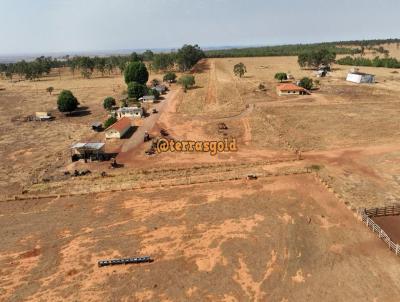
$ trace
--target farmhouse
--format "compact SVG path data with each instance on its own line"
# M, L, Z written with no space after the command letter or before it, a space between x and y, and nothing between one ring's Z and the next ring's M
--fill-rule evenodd
M125 117L141 118L143 115L143 109L138 107L125 107L121 108L116 111L116 115L118 119Z
M153 95L147 95L145 96L144 96L140 98L139 97L139 101L143 102L144 103L153 103L155 100L155 96Z
M297 95L303 95L310 94L307 90L299 86L292 83L283 83L285 84L278 85L276 89L279 96L286 95L292 95L296 94Z
M131 126L131 120L127 117L122 117L122 118L112 125L105 130L105 135L106 139L116 138L120 138L122 137L130 130Z
M375 75L363 73L361 72L356 71L352 72L349 72L346 79L347 81L355 83L374 83L375 81Z

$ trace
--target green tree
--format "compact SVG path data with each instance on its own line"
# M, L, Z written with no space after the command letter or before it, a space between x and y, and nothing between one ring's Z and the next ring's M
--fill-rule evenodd
M309 51L299 54L298 59L298 64L302 67L308 67L317 68L321 65L329 65L334 62L336 58L336 54L335 52L331 50L326 48L321 48L323 49Z
M149 88L147 94L148 95L153 95L157 101L159 99L160 95L159 91L154 88Z
M178 82L183 88L185 93L191 86L192 88L195 84L195 77L192 75L184 75L179 78Z
M176 61L180 70L183 71L187 71L191 69L199 60L205 57L204 53L197 44L195 45L185 45L180 49L178 51L176 55Z
M142 56L141 56L135 52L132 52L130 56L129 55L129 60L132 62L139 62L143 61L143 60Z
M116 102L114 98L112 97L108 97L104 99L103 104L104 109L109 110L111 110L112 107L116 105Z
M279 72L275 74L274 78L279 81L282 82L283 82L283 81L288 79L287 74L283 72Z
M72 93L71 91L67 90L63 90L58 97L57 102L58 110L61 112L66 113L64 112L70 113L76 109L78 107L79 103L77 99Z
M142 55L143 61L152 61L154 56L154 53L150 50L146 50Z
M148 80L149 76L149 74L146 67L144 63L140 62L131 62L125 69L124 73L125 79L126 84L129 84L131 82L136 82L140 84L146 84Z
M299 86L304 88L308 90L312 89L313 87L313 80L307 77L305 77L301 79L299 83Z
M168 72L164 75L163 80L164 82L168 82L171 83L176 81L177 75L175 73L171 72Z
M240 77L241 78L247 71L246 66L242 63L241 62L239 63L235 65L234 64L234 68L233 70L235 75Z
M159 54L155 54L153 58L152 65L153 70L157 71L162 70L167 70L173 67L174 65L174 56L173 54L161 53Z
M131 99L132 98L138 99L146 94L147 90L147 88L145 85L135 82L130 82L128 85L128 91L127 89L128 95Z
M54 88L50 86L51 87L46 88L46 92L47 92L51 95L54 90Z
M105 121L103 127L104 125L104 129L106 129L112 125L117 122L117 118L116 118L113 116L110 117Z

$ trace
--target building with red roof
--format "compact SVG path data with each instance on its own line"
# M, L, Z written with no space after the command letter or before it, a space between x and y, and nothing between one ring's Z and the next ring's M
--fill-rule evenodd
M106 139L115 138L120 138L122 137L130 130L131 126L131 122L130 118L126 117L122 117L122 118L112 125L105 130L105 135Z
M309 95L310 93L308 90L304 89L304 88L292 83L284 83L277 86L277 91L278 95Z

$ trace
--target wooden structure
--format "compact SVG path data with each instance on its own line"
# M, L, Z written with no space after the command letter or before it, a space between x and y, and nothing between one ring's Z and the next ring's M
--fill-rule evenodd
M90 143L88 142L84 142L86 143L79 142L71 146L71 157L72 161L76 161L81 159L88 160L88 159L93 160L100 160L100 161L108 159L106 154L105 151L105 143L97 142Z
M386 233L378 224L373 221L373 217L391 216L400 215L400 204L390 206L381 208L363 209L360 210L359 213L363 222L366 223L367 227L371 229L374 233L378 234L378 237L384 241L388 245L389 249L395 253L395 254L400 256L400 244L396 244Z

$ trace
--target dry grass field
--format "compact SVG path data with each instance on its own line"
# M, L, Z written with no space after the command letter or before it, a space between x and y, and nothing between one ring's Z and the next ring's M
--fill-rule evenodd
M134 194L122 193L91 195L86 198L45 199L38 201L0 203L2 239L0 263L0 296L7 301L58 301L62 300L77 301L186 301L396 301L400 291L397 280L400 276L397 259L379 240L354 218L353 214L311 177L296 176L273 178L264 182L233 181L227 191L225 183L172 189L146 190ZM153 257L155 262L148 264L97 268L97 260L146 254Z
M86 79L63 72L61 78L55 73L38 81L0 82L0 119L1 127L0 152L2 169L0 173L0 227L3 240L0 246L0 300L13 301L100 301L185 301L396 301L400 292L398 258L376 237L354 217L356 208L384 206L397 201L400 195L400 99L400 74L384 68L360 68L376 75L377 84L357 85L344 81L351 66L333 66L333 71L325 78L316 78L312 70L299 69L296 57L267 57L263 58L232 58L203 60L192 70L197 85L185 93L175 84L164 98L165 105L150 133L156 136L163 127L177 140L216 140L235 137L239 151L212 156L207 153L164 153L149 157L144 154L151 142L128 148L130 140L107 141L105 149L120 152L116 159L124 167L112 170L107 162L71 163L69 149L72 143L83 140L104 141L104 134L91 132L90 125L93 121L104 121L107 115L101 104L105 96L122 97L126 86L121 75ZM318 87L306 96L277 96L274 75L278 72L289 72L297 79L307 76L319 81ZM57 93L67 88L77 96L82 108L76 115L66 117L56 112ZM149 255L156 259L151 264L98 268L96 261L104 258L140 256ZM51 111L57 118L51 122L25 122L20 119L36 111ZM63 174L74 169L91 169L92 175L72 178ZM243 78L234 77L233 66L240 62L245 64L247 72ZM243 180L250 174L263 176L251 181ZM48 86L56 88L52 96L45 92ZM218 123L226 123L228 130L218 130ZM390 46L391 55L397 56L395 44ZM327 184L328 189L315 180L314 176ZM307 169L311 166L318 168L312 173ZM163 75L151 74L151 79ZM99 176L105 170L108 177ZM258 89L262 83L267 90Z

